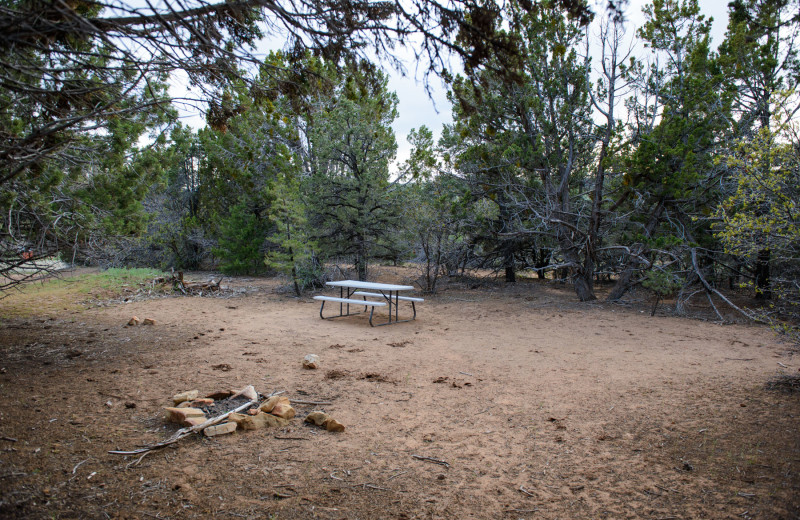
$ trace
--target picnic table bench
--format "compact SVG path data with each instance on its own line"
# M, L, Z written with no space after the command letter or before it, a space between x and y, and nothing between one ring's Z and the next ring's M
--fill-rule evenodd
M413 286L389 284L351 280L346 280L335 282L329 282L325 285L340 288L340 297L318 295L313 298L322 302L320 309L320 318L325 319L331 319L351 315L360 314L370 308L369 322L371 326L376 326L373 322L374 311L376 307L383 307L388 305L389 311L389 322L378 324L379 326L409 321L416 319L416 312L415 303L425 301L421 298L406 296L400 296L398 292L413 290ZM411 303L413 312L412 318L399 321L399 312L398 307L400 301L407 301ZM339 314L330 316L326 318L323 313L326 302L339 303ZM364 311L350 312L350 305L364 307ZM352 296L362 296L362 300L352 298ZM368 300L367 297L378 298L379 300ZM379 292L368 292L360 289L365 289ZM392 318L394 309L394 321Z

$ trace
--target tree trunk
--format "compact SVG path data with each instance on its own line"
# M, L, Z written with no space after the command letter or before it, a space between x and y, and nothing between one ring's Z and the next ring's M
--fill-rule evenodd
M505 268L505 281L508 283L516 283L515 270L513 266L508 266L508 264Z
M765 300L771 299L770 278L770 249L763 249L758 252L755 267L756 299Z
M292 265L291 272L292 279L295 292L297 297L301 297L301 293L298 281L296 265L293 252L293 248L291 246L289 249L290 261Z
M582 266L576 274L575 283L575 289L580 301L591 301L597 299L594 293L594 268L595 264L593 259L593 255L587 251L587 255Z
M515 283L516 281L515 269L514 260L514 245L512 241L507 241L504 245L504 256L505 278L505 283Z
M638 252L630 256L622 273L620 274L616 283L607 297L607 301L618 301L632 286L631 281L634 273L639 263L638 260L634 260L635 256L638 256Z
M591 301L597 299L593 291L593 284L587 281L584 275L586 273L579 273L574 280L574 287L577 295L580 301ZM592 276L590 274L589 279L591 280Z
M546 279L546 273L545 269L548 267L549 263L550 251L546 248L539 248L536 255L534 267L536 268L537 275L539 279Z

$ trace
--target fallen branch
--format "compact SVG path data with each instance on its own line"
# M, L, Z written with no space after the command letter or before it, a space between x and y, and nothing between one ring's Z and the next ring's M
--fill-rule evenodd
M745 311L737 306L727 298L720 292L711 286L705 279L697 263L696 248L692 248L691 251L692 263L696 274L704 287L708 293L712 293L716 295L732 308L740 313L747 318L756 322L764 324L768 324L768 323Z
M332 405L332 403L331 402L323 401L307 401L301 400L291 399L291 404L315 405L317 406Z
M236 409L221 415L210 419L201 424L192 427L188 427L180 429L171 437L164 441L135 450L127 451L112 450L107 453L122 455L135 455L144 453L171 445L188 436L195 432L199 432L208 427L223 421L232 414L240 412L253 406L258 404L258 400L252 400Z

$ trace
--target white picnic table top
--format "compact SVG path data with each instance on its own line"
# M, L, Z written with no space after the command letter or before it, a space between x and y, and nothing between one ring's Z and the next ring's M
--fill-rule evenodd
M354 280L342 280L344 281L327 282L326 285L336 287L344 287L360 289L391 291L405 291L414 290L414 286L406 285L387 284Z

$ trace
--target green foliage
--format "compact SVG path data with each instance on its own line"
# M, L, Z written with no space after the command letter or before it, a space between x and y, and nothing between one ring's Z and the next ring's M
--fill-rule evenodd
M727 152L724 161L732 171L736 189L717 208L716 216L719 220L715 225L715 237L721 241L727 253L752 264L763 258L763 251L769 252L770 261L776 268L770 280L770 290L773 302L767 306L754 311L762 320L772 323L779 331L791 333L795 342L800 342L800 292L797 282L800 278L800 170L800 149L798 145L796 124L785 118L785 114L779 113L774 116L776 123L773 128L763 128L751 139L741 139ZM743 286L760 290L749 280ZM792 92L783 94L791 97Z
M219 259L219 267L222 272L228 274L256 274L264 270L264 253L263 246L268 230L267 224L262 220L244 203L239 203L232 207L229 215L220 222L220 232L218 246L212 250Z
M295 293L299 297L304 289L322 286L325 271L317 256L315 242L311 237L299 184L292 176L287 176L276 187L274 193L273 213L270 218L276 231L267 239L273 246L268 251L264 261L266 266L291 277Z
M701 200L706 180L710 180L714 171L712 151L720 132L726 128L729 117L730 93L724 89L723 78L710 52L710 22L700 15L696 0L678 3L664 0L656 0L644 9L647 21L638 34L653 51L660 52L668 57L666 69L655 72L649 79L648 89L664 100L660 110L660 121L652 130L641 136L641 141L631 157L629 165L634 175L633 188L657 200L691 200L696 209Z
M647 272L642 282L642 286L650 290L660 297L667 296L674 293L681 288L683 284L681 279L674 271L658 269Z
M770 129L764 128L752 140L741 140L726 157L727 166L735 172L736 190L718 208L719 222L716 235L723 242L726 252L734 255L753 258L761 249L768 249L780 260L800 261L800 168L800 153L794 144L781 141L781 134L774 134Z

